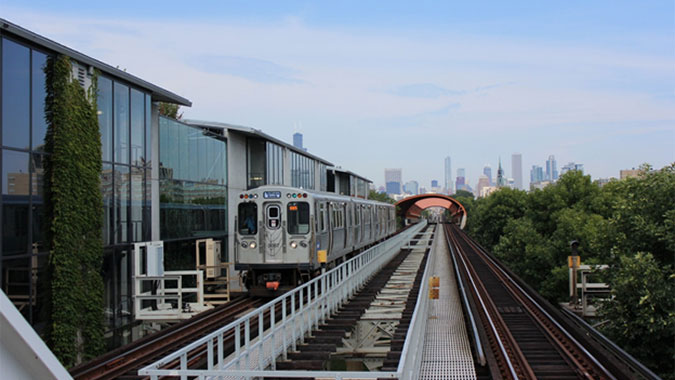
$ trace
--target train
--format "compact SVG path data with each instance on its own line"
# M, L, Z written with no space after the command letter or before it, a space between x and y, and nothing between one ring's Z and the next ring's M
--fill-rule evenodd
M364 249L392 235L396 230L395 206L387 203L336 194L283 186L266 185L240 193L235 218L235 269L242 273L244 283L250 293L261 296L273 296L308 281L320 273L323 268L329 269L343 262ZM326 256L323 261L318 258L324 251Z

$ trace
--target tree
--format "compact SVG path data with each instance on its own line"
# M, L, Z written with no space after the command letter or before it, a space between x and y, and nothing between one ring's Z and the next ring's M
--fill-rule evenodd
M476 239L486 248L490 251L498 243L503 231L509 220L518 218L524 215L527 203L527 194L523 191L506 188L502 188L486 197L478 200L473 208L471 216L468 218L469 230Z
M601 307L600 316L607 321L601 328L606 335L633 355L643 363L657 372L665 379L675 379L673 358L675 354L673 343L675 339L675 297L675 274L664 268L648 253L639 253L632 257L622 257L620 267L616 268L611 282L612 288L612 299Z
M159 102L159 114L163 116L169 117L178 120L182 118L182 113L179 114L180 105L169 103L163 102Z
M386 193L381 193L374 190L370 190L368 198L372 200L378 201L386 203L394 204L396 201L388 196Z
M465 198L469 198L474 199L474 197L473 193L470 192L465 190L458 190L456 193L451 196L451 197L456 199L461 197Z
M103 205L100 184L101 167L101 143L96 108L96 75L87 95L77 81L71 78L72 69L69 57L61 56L49 58L46 70L47 78L46 117L48 124L46 139L45 174L44 178L45 192L46 240L50 251L48 269L50 292L46 309L49 315L47 338L53 352L67 368L101 354L104 348L103 333L103 283L100 272L102 268L102 237Z

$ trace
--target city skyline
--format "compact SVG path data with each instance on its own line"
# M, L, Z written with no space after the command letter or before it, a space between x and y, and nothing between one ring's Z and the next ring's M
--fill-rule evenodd
M542 164L551 153L559 163L580 162L593 179L618 176L618 171L648 163L658 168L675 161L675 71L673 3L650 1L639 4L621 1L566 4L546 3L536 7L495 2L476 4L427 3L423 4L389 4L385 7L355 2L310 5L300 1L258 4L204 2L198 8L167 0L161 7L137 2L95 3L4 0L3 17L72 48L123 69L191 100L195 106L180 109L185 118L216 121L248 126L289 142L296 125L302 125L305 145L314 153L382 185L384 167L396 167L415 175L421 184L443 176L443 158L450 153L454 166L466 168L466 184L475 185L486 161L495 169L500 155L510 178L508 157L514 152L522 153L524 168ZM148 67L147 60L164 62L160 67ZM203 36L220 36L216 43Z

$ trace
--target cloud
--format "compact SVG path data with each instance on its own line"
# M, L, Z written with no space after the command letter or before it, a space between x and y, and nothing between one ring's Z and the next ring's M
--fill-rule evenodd
M462 95L466 93L465 91L450 90L430 83L418 83L414 84L410 84L397 87L388 92L398 96L420 98L436 98L453 95Z
M187 61L193 67L199 70L207 73L224 74L243 78L254 82L267 83L298 84L305 82L294 77L300 72L291 68L280 65L270 61L259 59L244 57L212 55L199 55Z

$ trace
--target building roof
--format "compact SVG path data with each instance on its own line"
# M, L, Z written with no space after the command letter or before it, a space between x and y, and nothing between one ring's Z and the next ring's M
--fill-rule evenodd
M240 133L252 137L262 138L263 139L285 147L290 150L313 159L328 166L333 166L334 164L320 157L314 155L283 141L269 135L258 129L230 124L217 122L194 120L184 120L184 122L190 125L219 129Z
M349 175L363 180L368 183L372 183L374 182L367 178L350 171L342 169L338 167L336 168L330 168L333 170L337 172L345 173Z
M76 51L70 48L23 28L4 19L0 18L1 31L14 35L50 50L70 57L79 62L93 67L97 69L102 73L122 79L132 84L147 90L151 93L153 100L188 106L193 105L189 100L128 73Z

